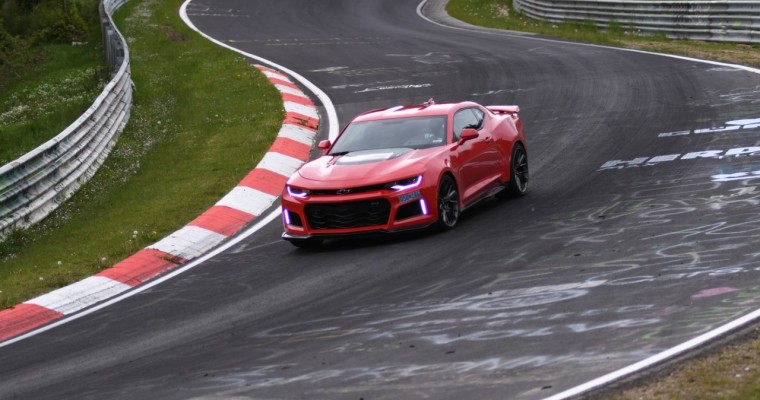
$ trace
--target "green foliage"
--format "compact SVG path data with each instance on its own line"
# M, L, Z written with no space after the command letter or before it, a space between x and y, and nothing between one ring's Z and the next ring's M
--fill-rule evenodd
M21 71L28 67L32 60L32 55L30 51L30 42L9 34L0 24L0 90L4 87L7 80L21 77Z
M70 2L68 10L73 18L89 24L86 29L90 36L75 45L68 42L58 44L36 41L36 37L25 37L11 34L0 23L0 165L7 163L40 145L62 131L79 117L92 103L107 82L108 74L103 54L103 48L96 0L85 0L78 4L90 4L84 13L86 20L79 18L80 10L78 5ZM43 5L36 5L38 10Z
M85 19L92 19L94 15L90 12L81 13L80 9L90 10L97 9L98 2L94 0L67 1L57 0L5 0L0 11L0 22L6 31L15 36L19 36L25 40L29 40L38 45L49 43L63 43L87 40L89 31L88 24Z

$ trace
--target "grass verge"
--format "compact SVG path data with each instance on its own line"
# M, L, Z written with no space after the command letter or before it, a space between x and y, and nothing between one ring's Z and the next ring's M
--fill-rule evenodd
M654 36L641 36L632 28L613 23L607 31L601 31L591 22L566 22L558 24L534 20L516 12L512 6L512 0L450 0L446 9L451 16L474 25L500 29L535 33L577 41L649 51L681 55L696 58L712 60L756 67L760 67L760 45L754 45L730 43L719 43L684 40L669 40L662 35Z
M87 18L89 34L86 42L71 44L47 44L29 50L33 53L29 58L36 61L23 71L17 71L21 76L0 91L0 162L1 166L23 155L61 132L91 106L93 101L100 93L108 80L108 69L105 63L101 33L96 1L88 1L88 6L93 7L92 18Z
M106 268L186 224L228 192L254 167L274 140L284 116L279 94L263 75L240 56L214 45L185 26L178 16L178 9L183 1L133 0L116 12L116 23L126 38L130 49L132 77L136 87L130 120L111 154L94 178L49 218L29 230L16 232L0 245L0 307L9 307L38 295L72 283Z
M614 25L605 33L592 24L572 23L555 24L532 20L515 12L509 0L450 0L446 9L450 15L471 24L493 28L536 33L578 41L649 51L674 54L697 58L751 66L760 68L760 45L753 45L676 40L669 40L662 36L652 37L637 36L633 30ZM665 374L646 378L635 386L615 393L604 393L602 397L617 400L666 399L760 399L760 340L757 328L747 339L737 341L717 351L676 366Z

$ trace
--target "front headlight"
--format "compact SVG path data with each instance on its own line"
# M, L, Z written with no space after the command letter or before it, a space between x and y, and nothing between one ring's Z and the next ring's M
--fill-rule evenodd
M293 187L288 185L286 189L289 195L293 197L302 199L307 197L309 195L309 191L310 190Z
M388 185L389 188L396 191L401 191L417 187L421 185L422 181L422 175L414 177L405 179L390 183Z

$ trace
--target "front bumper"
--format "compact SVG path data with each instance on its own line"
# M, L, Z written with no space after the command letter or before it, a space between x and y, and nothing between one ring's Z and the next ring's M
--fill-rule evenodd
M304 198L296 198L285 191L282 198L282 208L284 232L282 236L285 240L302 240L312 238L335 238L347 236L386 234L427 227L438 220L436 206L437 196L436 187L422 187L397 192L389 189L352 194L330 195L315 195Z

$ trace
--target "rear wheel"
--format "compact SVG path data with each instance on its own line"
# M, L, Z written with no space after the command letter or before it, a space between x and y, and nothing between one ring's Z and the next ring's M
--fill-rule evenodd
M460 211L459 196L457 186L453 179L448 175L444 175L439 185L438 194L438 227L444 230L448 230L454 228L458 221Z
M528 161L527 154L524 147L521 143L517 142L513 147L511 160L510 179L505 190L497 194L498 198L518 197L522 196L526 193L528 188L529 174Z

